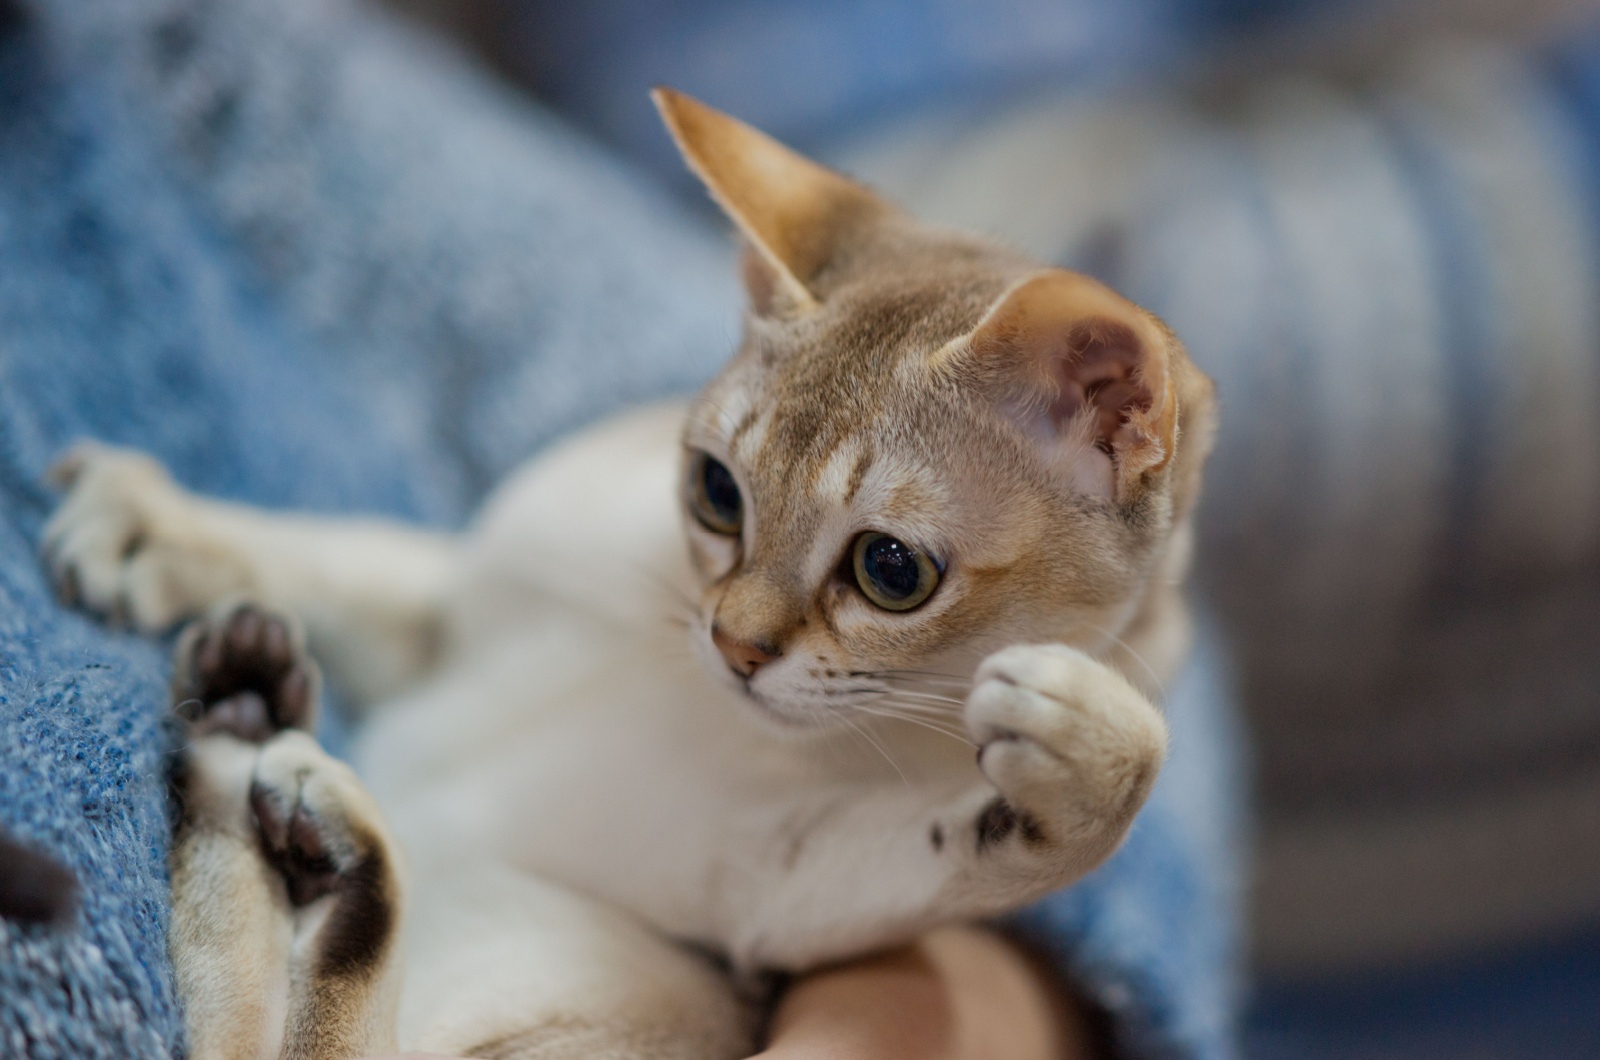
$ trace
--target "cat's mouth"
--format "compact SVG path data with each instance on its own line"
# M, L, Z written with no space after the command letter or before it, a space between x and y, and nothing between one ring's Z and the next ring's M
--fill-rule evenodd
M883 692L864 693L858 688L837 688L826 682L808 683L805 687L780 689L762 688L755 679L741 681L740 691L759 718L786 733L798 735L826 734L855 727L881 713L870 705Z
M898 691L869 672L838 672L825 675L810 659L786 656L777 658L747 674L733 668L715 646L708 628L700 627L693 636L695 653L712 681L738 696L752 716L783 733L795 735L827 733L861 723L862 717L886 713L874 705L883 697L896 698Z
M742 675L722 666L724 684L742 699L756 718L787 733L798 734L829 728L834 711L827 706L828 695L824 689L800 690L773 686L784 685L778 672L763 670L751 675Z
M786 730L800 730L815 727L817 722L815 713L803 705L797 705L788 698L756 686L757 676L747 677L731 674L737 692L752 705L754 712L763 720L777 724Z

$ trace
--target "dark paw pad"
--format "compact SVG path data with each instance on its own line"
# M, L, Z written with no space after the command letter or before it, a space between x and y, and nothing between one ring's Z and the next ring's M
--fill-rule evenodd
M320 935L318 974L357 975L370 973L386 950L395 928L393 888L382 841L349 819L339 807L335 789L319 782L314 768L297 770L275 783L258 777L251 789L250 799L265 857L283 879L288 900L298 908L329 896L333 905Z
M347 840L333 835L302 798L301 790L289 792L258 781L251 787L250 800L266 856L283 877L291 902L298 906L307 904L336 890L344 872L356 858Z
M251 604L242 604L217 619L203 620L187 631L180 645L174 683L175 710L192 723L195 736L220 731L248 741L263 742L284 728L310 728L316 704L317 674L315 664L302 650L288 621Z

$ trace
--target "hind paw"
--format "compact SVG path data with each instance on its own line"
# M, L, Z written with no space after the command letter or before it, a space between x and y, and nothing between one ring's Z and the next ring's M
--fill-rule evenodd
M266 858L282 876L291 902L298 907L352 887L374 887L388 874L388 844L376 805L349 767L326 754L308 733L284 732L264 746L257 761L250 789L249 801Z
M305 649L303 632L291 616L271 612L247 600L222 604L207 617L191 624L181 637L175 657L173 692L174 710L190 722L193 736L222 732L250 742L263 742L286 728L310 729L313 725L320 681L318 668Z

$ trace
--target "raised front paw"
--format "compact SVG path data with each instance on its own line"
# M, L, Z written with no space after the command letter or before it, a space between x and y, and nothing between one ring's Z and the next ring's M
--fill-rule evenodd
M1012 842L1034 849L1074 875L1087 871L1114 850L1150 791L1165 754L1166 725L1156 708L1118 673L1081 652L1060 644L1010 647L989 657L979 666L965 712L968 729L979 747L978 764L999 794L982 807L973 826L979 851Z
M164 631L180 619L202 613L214 600L250 589L249 567L206 533L198 501L175 483L160 464L145 454L86 441L73 447L51 468L51 481L67 491L66 499L47 525L44 537L45 557L62 599L84 606L111 621L149 634Z

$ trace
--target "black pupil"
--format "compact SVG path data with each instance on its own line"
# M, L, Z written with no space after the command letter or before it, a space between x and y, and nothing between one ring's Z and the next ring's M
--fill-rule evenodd
M863 565L867 575L878 589L887 596L896 600L908 598L917 590L920 580L920 572L915 553L907 546L895 538L879 537L867 544L863 557Z
M730 471L720 462L707 456L704 461L702 475L705 500L721 522L731 525L738 521L741 513L741 499L738 487Z

